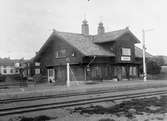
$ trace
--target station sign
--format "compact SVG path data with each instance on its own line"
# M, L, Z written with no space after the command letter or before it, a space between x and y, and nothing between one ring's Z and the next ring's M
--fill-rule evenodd
M131 57L127 56L121 56L121 61L131 61Z

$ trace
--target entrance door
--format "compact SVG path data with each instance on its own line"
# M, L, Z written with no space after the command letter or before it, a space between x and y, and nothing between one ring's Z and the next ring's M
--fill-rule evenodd
M122 66L122 79L126 79L127 80L128 79L129 81L129 66Z
M48 81L51 82L55 82L55 70L53 69L48 69Z

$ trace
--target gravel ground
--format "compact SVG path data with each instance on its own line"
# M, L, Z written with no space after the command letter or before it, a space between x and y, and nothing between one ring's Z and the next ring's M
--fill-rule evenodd
M93 90L107 89L112 88L114 89L122 87L127 87L142 86L146 86L151 84L152 85L161 85L159 84L167 85L167 81L159 81L161 80L156 81L150 80L144 83L140 80L136 80L134 81L123 81L117 82L109 81L96 84L89 84L73 85L69 87L63 86L55 86L47 84L34 86L30 85L28 87L22 88L3 89L0 89L0 99L11 99L29 97L36 96L53 95L62 93L79 92L83 92Z
M19 116L4 117L0 118L0 121L167 121L167 96L163 96L159 97L155 97L138 99L136 99L124 101L111 102L113 101L107 102L92 104L81 106L64 108L60 109L56 109L47 111L43 111L34 113L23 114Z

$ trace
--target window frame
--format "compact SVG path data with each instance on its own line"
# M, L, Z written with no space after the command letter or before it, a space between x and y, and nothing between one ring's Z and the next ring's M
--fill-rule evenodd
M56 58L65 58L66 57L66 53L67 53L66 49L59 49L61 50L57 50L56 53Z
M14 70L12 69L10 69L10 73L13 74L14 72Z
M121 48L121 54L122 56L126 56L130 57L132 55L131 48L123 48L125 47Z
M7 72L7 70L5 69L3 69L3 73L6 74Z
M36 68L35 70L35 74L40 74L41 72L40 68Z

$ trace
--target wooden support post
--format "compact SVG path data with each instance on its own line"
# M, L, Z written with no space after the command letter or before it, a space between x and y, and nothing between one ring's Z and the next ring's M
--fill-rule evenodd
M85 78L85 82L87 79L87 67L85 65L84 69L84 73L85 75L84 74Z

